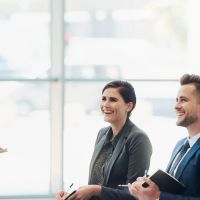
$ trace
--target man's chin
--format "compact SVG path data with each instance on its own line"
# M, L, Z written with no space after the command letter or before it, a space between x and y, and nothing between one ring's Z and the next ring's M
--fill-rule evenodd
M176 124L178 126L185 127L185 125L184 121L177 121Z
M176 123L177 126L181 126L181 123L184 121L179 118L177 118Z

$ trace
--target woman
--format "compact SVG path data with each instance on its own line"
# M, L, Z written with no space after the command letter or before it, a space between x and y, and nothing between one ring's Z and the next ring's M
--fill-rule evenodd
M93 193L91 185L99 185L114 188L118 188L118 184L126 184L134 182L138 176L144 176L145 170L149 170L150 159L152 152L152 147L147 135L132 122L129 118L133 109L135 108L136 102L136 97L134 89L131 84L126 81L113 81L107 84L106 84L102 91L102 101L100 107L104 117L104 121L109 122L110 126L101 129L98 134L96 141L93 155L91 160L89 172L89 186L82 187L75 192L69 199L89 199ZM57 193L57 199L62 199L64 193Z

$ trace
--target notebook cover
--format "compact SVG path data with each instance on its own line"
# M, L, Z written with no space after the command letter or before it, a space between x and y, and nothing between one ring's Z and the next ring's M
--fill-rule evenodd
M167 192L175 194L179 194L183 192L185 190L185 186L179 181L175 178L166 172L163 171L159 169L154 174L149 177L151 180L157 184L160 190L160 191ZM148 185L147 183L143 183L143 187L148 187Z

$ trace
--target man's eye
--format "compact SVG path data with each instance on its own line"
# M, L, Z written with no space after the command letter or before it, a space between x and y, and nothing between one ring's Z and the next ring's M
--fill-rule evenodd
M186 99L180 99L180 102L186 102Z

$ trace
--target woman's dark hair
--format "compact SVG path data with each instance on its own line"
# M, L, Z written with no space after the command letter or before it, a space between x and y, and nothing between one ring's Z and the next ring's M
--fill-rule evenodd
M115 80L110 82L105 85L102 91L102 95L104 91L108 88L117 88L120 94L125 102L126 103L132 102L134 106L133 106L132 110L128 112L128 117L130 117L132 111L136 103L136 97L134 88L129 82L120 80Z

